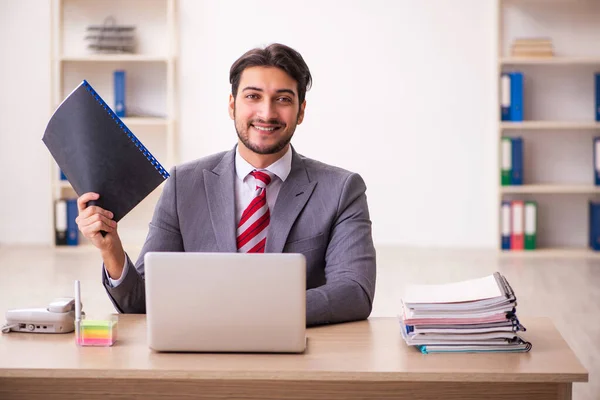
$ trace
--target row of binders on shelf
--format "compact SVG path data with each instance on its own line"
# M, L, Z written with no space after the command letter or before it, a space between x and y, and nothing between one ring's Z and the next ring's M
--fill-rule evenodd
M537 202L533 201L513 200L512 201L504 200L501 205L501 249L517 251L522 250L535 250L537 247L537 230L538 207ZM589 249L596 251L600 251L600 201L596 200L589 200L588 222L589 230Z
M498 272L485 277L444 284L424 284L408 286L402 299L402 311L399 317L402 336L407 345L414 346L424 354L435 353L489 352L527 352L532 348L532 344L523 338L521 333L527 329L518 321L516 310L517 302L515 293L505 277Z
M533 201L513 200L503 200L501 206L501 250L535 250L537 247L537 219L538 209L537 202Z
M502 137L501 142L501 186L523 185L523 176L524 163L523 159L524 149L523 137ZM594 184L600 187L600 136L593 138Z
M518 71L506 72L501 73L500 84L500 94L501 120L509 122L522 122L524 119L524 90L525 82L523 73ZM600 72L594 73L595 95L595 121L600 121Z

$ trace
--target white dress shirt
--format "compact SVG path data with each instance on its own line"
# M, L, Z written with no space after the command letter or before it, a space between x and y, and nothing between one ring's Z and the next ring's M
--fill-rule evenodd
M235 168L236 174L234 194L235 198L235 204L236 226L239 221L244 210L253 198L256 188L256 178L249 174L256 169L250 164L239 154L239 146L236 147L235 162ZM292 155L291 146L289 146L285 154L278 160L264 169L275 175L266 189L267 203L270 210L273 210L280 188L291 172ZM127 257L126 257L122 274L120 278L116 280L112 279L105 270L106 275L110 284L114 287L118 286L127 274L128 268Z

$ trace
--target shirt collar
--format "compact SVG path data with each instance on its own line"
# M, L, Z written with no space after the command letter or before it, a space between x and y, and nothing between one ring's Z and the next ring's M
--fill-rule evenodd
M278 160L265 168L265 169L278 177L283 181L285 181L289 175L291 171L292 155L291 146L289 146L285 154ZM239 146L236 146L235 163L236 173L239 179L243 181L249 173L256 169L241 156L239 152Z

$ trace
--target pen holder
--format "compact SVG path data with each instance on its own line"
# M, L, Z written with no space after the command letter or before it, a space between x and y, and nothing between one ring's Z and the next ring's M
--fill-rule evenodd
M107 347L111 346L116 342L117 336L117 320L84 320L79 321L79 322L76 328L76 343L80 346L88 346Z

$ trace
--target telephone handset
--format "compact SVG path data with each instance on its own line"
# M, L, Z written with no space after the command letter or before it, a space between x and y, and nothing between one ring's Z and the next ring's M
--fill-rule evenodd
M74 298L68 297L54 299L46 308L29 308L8 310L6 313L6 323L2 328L2 333L15 332L52 333L68 333L74 331L75 311L75 302Z

